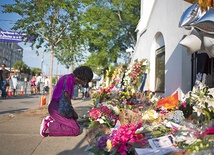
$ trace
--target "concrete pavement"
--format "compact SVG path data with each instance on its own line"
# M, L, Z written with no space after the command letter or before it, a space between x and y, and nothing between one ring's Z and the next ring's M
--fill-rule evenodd
M85 151L88 144L85 138L86 133L86 129L82 126L82 132L79 136L73 137L65 136L67 137L46 137L44 138L40 136L39 131L41 121L43 117L48 116L47 105L42 106L38 107L40 99L40 95L31 96L25 95L27 96L22 96L14 98L10 98L5 100L0 100L0 106L5 107L4 103L5 104L9 104L13 105L21 102L27 106L22 106L22 110L18 110L14 109L10 111L0 111L0 144L1 148L0 151L0 155L13 155L11 154L20 155L87 155L90 153ZM80 100L72 100L73 105L79 116L85 115L90 108L90 99L84 100L78 99Z

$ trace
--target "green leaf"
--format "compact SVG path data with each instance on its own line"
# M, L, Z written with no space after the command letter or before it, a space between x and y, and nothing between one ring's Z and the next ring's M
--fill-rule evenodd
M101 150L95 146L91 148L87 151L89 151L95 154L96 155L103 155L105 151L103 150Z

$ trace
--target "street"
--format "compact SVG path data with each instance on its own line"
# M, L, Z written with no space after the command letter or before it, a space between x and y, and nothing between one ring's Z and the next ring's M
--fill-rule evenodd
M0 101L0 143L1 147L0 154L5 155L15 154L18 155L39 155L43 154L50 155L75 155L79 154L82 155L86 155L90 154L85 150L89 144L86 140L86 128L83 126L81 126L82 130L81 134L77 136L47 137L44 138L39 135L39 129L41 121L44 117L48 115L47 105L39 106L40 96L42 95L22 95L15 97L11 97ZM79 99L71 101L76 111L80 117L88 112L91 107L90 104L90 98L85 100Z
M15 114L18 113L23 112L29 109L33 109L38 107L40 102L40 96L42 95L20 95L15 97L13 96L9 97L5 99L0 99L0 116L5 115Z

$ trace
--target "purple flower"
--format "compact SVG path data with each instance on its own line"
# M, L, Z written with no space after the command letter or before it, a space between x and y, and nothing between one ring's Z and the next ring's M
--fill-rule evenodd
M102 136L96 144L96 148L97 147L100 149L102 149L106 147L106 141L108 140L109 136L103 136L103 138Z
M186 108L187 106L187 104L186 103L182 103L182 107Z

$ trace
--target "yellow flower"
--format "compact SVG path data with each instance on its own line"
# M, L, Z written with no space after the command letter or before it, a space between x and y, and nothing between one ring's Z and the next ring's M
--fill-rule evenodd
M154 110L149 110L145 111L142 115L142 119L145 120L154 120L158 118L158 113Z
M109 153L111 151L112 147L111 140L108 139L106 143L106 147Z

